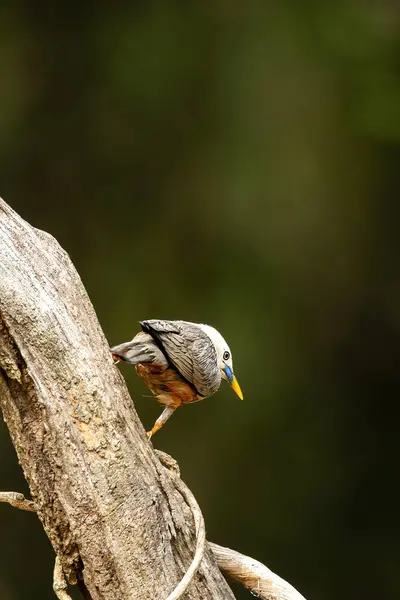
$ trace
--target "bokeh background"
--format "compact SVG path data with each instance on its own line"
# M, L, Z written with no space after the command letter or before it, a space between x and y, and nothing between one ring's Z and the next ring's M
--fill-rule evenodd
M246 401L240 402L226 385L213 398L178 411L154 440L154 444L174 456L204 512L209 539L256 557L294 584L309 599L397 599L400 552L399 492L400 294L399 259L400 113L400 11L396 2L359 0L315 1L180 2L56 3L20 1L0 3L0 194L30 223L53 234L71 256L87 288L110 345L132 338L141 318L181 318L215 325L229 341ZM0 505L0 594L1 600L52 599L53 551L36 517ZM5 425L0 423L0 488L27 492ZM143 424L148 428L161 411L128 365L121 366ZM235 587L238 600L251 595Z

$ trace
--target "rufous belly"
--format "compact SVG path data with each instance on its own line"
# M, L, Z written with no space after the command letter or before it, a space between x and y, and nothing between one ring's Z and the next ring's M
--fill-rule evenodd
M202 399L198 394L194 387L183 378L175 368L147 363L140 363L136 365L136 372L160 403L172 406L178 406L181 404L196 402Z

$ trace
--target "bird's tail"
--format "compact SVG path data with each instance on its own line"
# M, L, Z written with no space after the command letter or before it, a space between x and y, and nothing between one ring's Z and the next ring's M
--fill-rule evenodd
M169 364L165 356L155 343L150 335L141 332L130 341L118 345L111 348L111 351L115 360L120 360L125 361L131 364L148 363L154 363L163 365Z

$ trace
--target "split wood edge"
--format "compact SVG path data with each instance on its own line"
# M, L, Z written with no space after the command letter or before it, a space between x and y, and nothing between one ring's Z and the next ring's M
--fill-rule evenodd
M233 550L208 541L208 547L212 552L219 568L225 576L229 577L240 583L256 597L262 600L306 600L293 586L277 575L260 562ZM162 465L166 468L176 487L186 501L192 513L196 531L196 548L194 557L184 576L176 587L168 596L166 600L179 600L186 591L198 569L204 554L206 546L206 542L204 518L195 497L186 485L180 478L178 463L166 453L154 450ZM59 600L71 600L59 557L56 557L53 575L53 590ZM7 503L14 507L35 513L34 503L30 500L26 499L23 494L15 492L0 492L0 503Z

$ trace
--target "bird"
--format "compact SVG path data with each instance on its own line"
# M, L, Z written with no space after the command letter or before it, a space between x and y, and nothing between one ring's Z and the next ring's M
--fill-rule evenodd
M233 371L232 355L229 346L220 333L212 326L180 320L165 320L152 319L140 321L141 331L130 341L112 347L111 352L115 363L122 361L135 365L137 374L151 391L156 400L166 407L147 434L148 440L162 427L179 406L200 401L215 394L219 388L222 380L227 381L239 398L243 401L243 394Z

